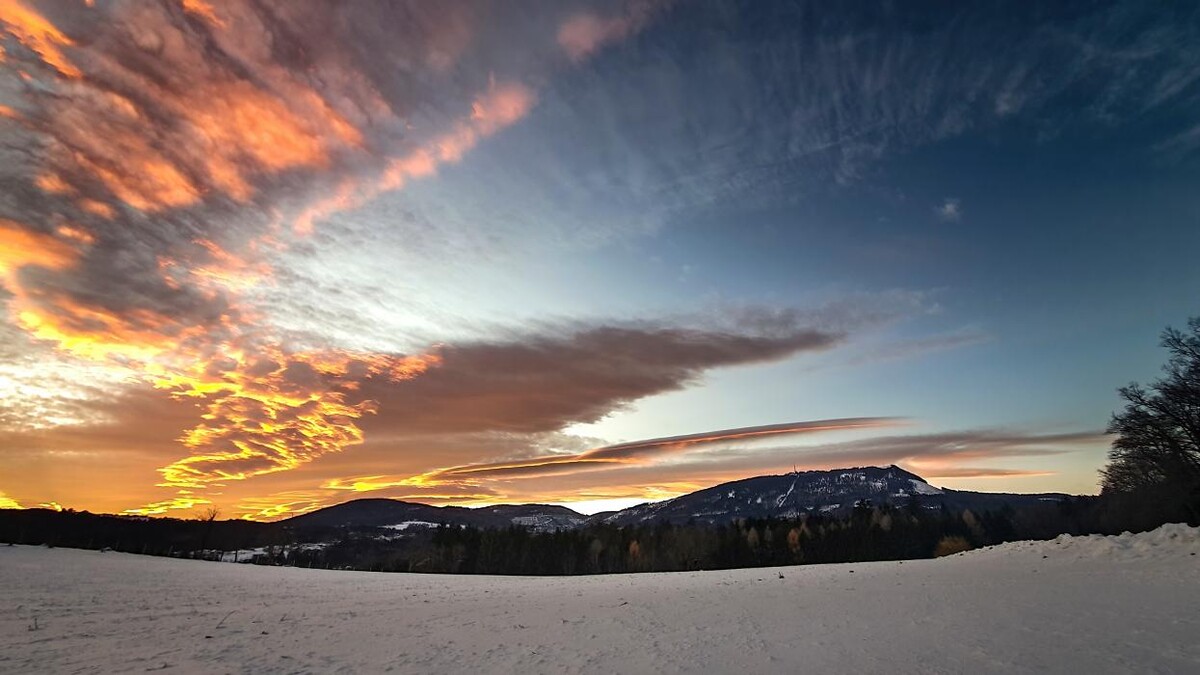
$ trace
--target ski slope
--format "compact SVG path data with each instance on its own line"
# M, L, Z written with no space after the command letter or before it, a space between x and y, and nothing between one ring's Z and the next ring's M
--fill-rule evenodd
M411 575L273 568L74 550L0 545L0 673L107 672L246 673L349 672L450 673L565 673L978 672L1198 673L1200 662L1200 529L1171 524L1146 534L1015 543L934 560L662 574L544 578Z

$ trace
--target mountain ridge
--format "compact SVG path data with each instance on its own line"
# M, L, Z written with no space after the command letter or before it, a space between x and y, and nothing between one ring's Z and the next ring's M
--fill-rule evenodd
M905 505L916 499L922 507L988 510L1031 505L1043 501L1060 501L1070 496L1062 493L997 493L954 490L932 486L923 477L895 465L884 467L871 466L824 470L797 471L785 474L754 476L723 483L659 502L648 502L617 511L602 512L588 516L564 506L545 504L503 504L483 507L439 506L382 498L352 500L280 521L292 528L436 526L442 524L488 527L524 526L542 532L601 524L623 526L661 522L719 524L742 518L795 518L807 513L845 514L861 503Z

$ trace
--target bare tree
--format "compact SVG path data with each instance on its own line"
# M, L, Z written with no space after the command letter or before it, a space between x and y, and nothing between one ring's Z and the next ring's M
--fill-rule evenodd
M220 509L213 505L206 508L199 513L197 520L204 522L199 548L202 556L203 556L216 521L220 515Z
M1117 435L1109 454L1110 464L1101 472L1104 493L1130 493L1148 489L1158 490L1160 498L1179 500L1195 519L1200 505L1200 316L1190 319L1186 332L1168 327L1162 334L1162 346L1169 351L1170 357L1164 368L1165 376L1147 387L1134 383L1118 390L1126 403L1124 409L1113 416L1108 431Z

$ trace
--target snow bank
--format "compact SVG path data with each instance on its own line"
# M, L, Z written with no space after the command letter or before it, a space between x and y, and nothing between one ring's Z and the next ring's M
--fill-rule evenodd
M1053 540L1018 542L980 549L963 553L957 556L1027 556L1031 554L1062 556L1075 560L1090 558L1102 558L1113 561L1160 560L1171 558L1194 557L1200 554L1200 528L1194 528L1182 523L1164 525L1150 532L1135 534L1127 532L1114 536L1092 535L1081 536L1061 535Z
M361 573L232 565L74 550L0 546L0 672L257 672L494 672L498 673L785 672L1200 672L1200 530L1172 524L1150 533L1112 537L1063 537L1053 541L1009 544L936 560L605 577L503 578Z

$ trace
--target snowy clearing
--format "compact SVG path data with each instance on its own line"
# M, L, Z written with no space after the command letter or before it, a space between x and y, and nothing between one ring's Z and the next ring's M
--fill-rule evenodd
M937 560L638 575L537 578L387 574L247 566L75 550L0 545L0 673L85 672L457 672L946 672L1200 672L1200 529L1171 524L1147 534L1015 543Z

